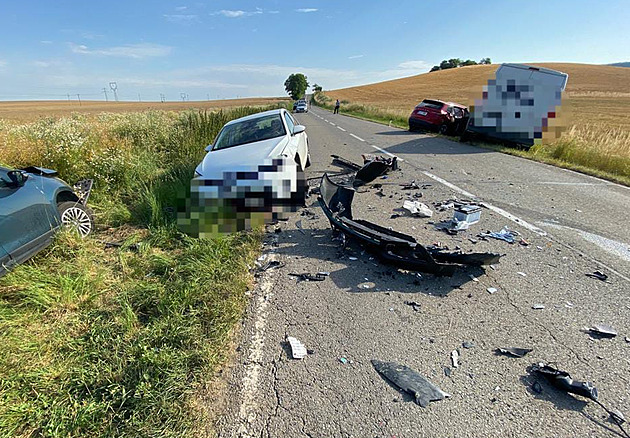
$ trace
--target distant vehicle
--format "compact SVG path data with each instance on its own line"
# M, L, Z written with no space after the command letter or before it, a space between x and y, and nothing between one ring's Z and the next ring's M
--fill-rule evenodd
M0 167L0 276L4 275L8 270L31 257L51 243L54 234L64 225L76 229L83 238L93 231L93 221L91 212L86 204L92 184L89 180L82 182L83 193L76 193L74 189L56 177L57 172L49 169L30 167L18 170Z
M429 99L425 99L414 108L409 118L408 122L410 131L422 130L437 131L443 134L460 134L465 128L468 121L469 113L466 106L455 103Z
M568 80L568 74L549 69L519 64L502 64L495 73L495 79L490 79L483 90L482 98L475 100L475 104L471 107L471 116L466 130L462 137L463 141L474 136L482 136L506 142L519 144L528 147L542 142L543 133L551 131L553 135L559 136L562 128L555 120L561 105L561 97Z
M302 99L298 99L300 100L294 101L293 106L293 111L296 111L297 107L301 104L305 104L306 106L306 100Z
M299 102L296 107L295 110L296 113L307 113L308 111L308 107L306 102L304 100L303 102Z
M310 164L307 133L304 126L300 125L286 109L278 109L255 114L231 121L224 126L213 143L206 148L207 154L197 167L191 185L191 205L199 210L204 222L200 227L199 233L225 232L221 221L231 214L242 222L229 232L248 228L246 222L253 213L262 213L266 222L276 220L284 214L296 210L304 204L306 185L304 171ZM218 213L230 211L227 215Z

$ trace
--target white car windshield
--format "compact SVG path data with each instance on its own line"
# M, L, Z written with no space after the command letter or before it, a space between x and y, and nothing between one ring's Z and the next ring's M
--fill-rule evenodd
M238 122L228 125L223 128L216 141L212 150L218 150L249 143L261 141L286 135L286 131L279 114L275 114Z

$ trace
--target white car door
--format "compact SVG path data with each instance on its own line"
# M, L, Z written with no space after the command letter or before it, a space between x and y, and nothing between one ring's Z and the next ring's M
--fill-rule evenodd
M294 127L298 124L288 112L284 112L285 121L287 125L287 128L290 134L290 149L298 154L303 170L306 166L308 158L308 149L306 132L302 132L294 135L292 134Z

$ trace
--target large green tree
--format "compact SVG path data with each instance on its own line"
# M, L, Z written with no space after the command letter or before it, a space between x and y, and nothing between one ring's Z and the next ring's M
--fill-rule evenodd
M289 76L284 83L285 89L292 99L296 100L304 97L306 91L309 85L307 78L304 74L296 73Z

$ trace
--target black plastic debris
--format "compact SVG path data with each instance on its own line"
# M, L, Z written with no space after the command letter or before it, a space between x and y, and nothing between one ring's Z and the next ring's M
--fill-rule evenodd
M291 276L297 277L297 281L299 282L304 281L323 281L325 280L327 276L325 273L319 272L315 274L307 273L289 273L290 277Z
M415 403L423 407L427 407L431 401L438 401L451 396L449 395L420 374L406 366L391 362L385 362L373 359L371 362L377 372L402 390L413 396Z
M416 182L414 181L416 180L413 180L409 183L399 185L401 186L401 190L419 190L420 188Z
M605 324L596 324L588 329L589 333L596 336L608 338L616 337L618 334L616 330L612 326Z
M469 341L465 341L462 343L462 347L466 349L469 349L474 347L475 345L473 342Z
M532 351L534 350L532 349L512 347L499 347L496 351L501 354L518 358L522 358L523 357Z
M419 303L415 301L404 301L404 304L412 307L415 312L416 312L420 311L420 307L421 307L420 303Z
M591 382L577 381L573 380L568 372L560 370L550 365L542 363L532 365L532 370L538 374L544 376L548 382L557 388L567 392L579 395L592 400L597 401L598 397L598 390Z
M258 269L259 272L264 272L270 269L281 268L285 266L285 264L284 263L277 260L271 260L260 266Z
M297 229L298 229L299 233L300 232L304 235L306 235L306 233L303 228L301 220L297 220L295 224Z
M336 184L324 173L320 187L320 195L318 200L322 209L329 220L334 231L340 232L345 236L355 239L361 243L370 251L376 254L383 262L393 264L402 269L432 273L437 275L452 276L456 269L466 265L475 266L490 265L498 262L502 255L494 253L465 253L461 251L449 252L437 247L427 248L418 243L412 236L406 235L364 220L353 219L352 215L351 206L355 191L353 189Z
M358 171L360 170L362 166L358 164L352 162L344 158L337 155L330 155L333 159L332 163L339 166L347 168L354 171Z
M597 280L605 281L608 279L608 275L605 274L600 271L595 271L592 273L586 273L585 275L589 277L599 279Z
M398 166L397 157L385 157L369 154L363 154L364 164L360 165L337 155L330 155L333 159L332 163L339 166L344 167L356 173L356 174L352 183L355 186L368 183L391 170L397 170Z

